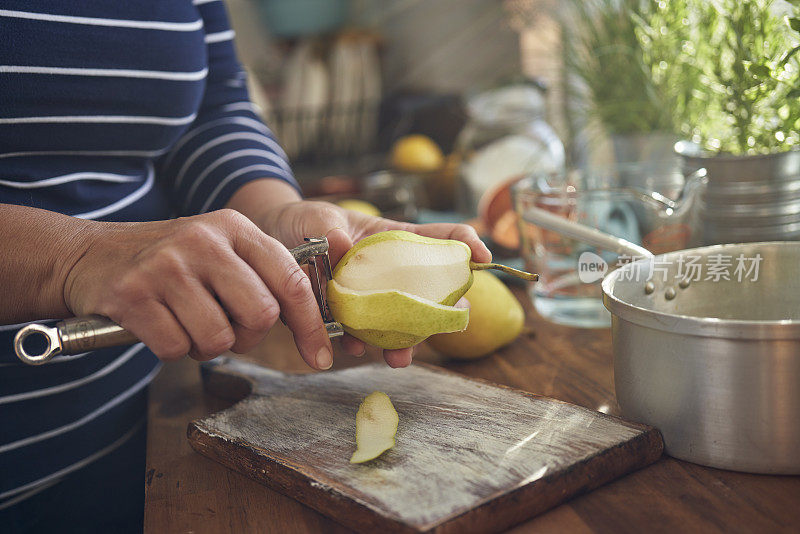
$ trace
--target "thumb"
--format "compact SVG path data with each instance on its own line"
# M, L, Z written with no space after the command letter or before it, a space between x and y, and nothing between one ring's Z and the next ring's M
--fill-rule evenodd
M347 230L349 226L342 209L326 203L317 202L308 204L308 208L301 218L299 226L303 237L317 237L324 236L328 239L329 247L328 254L332 266L336 265L341 258L354 244Z
M353 241L347 232L340 228L335 228L327 232L326 236L329 244L329 257L332 266L336 266L344 255L353 245Z

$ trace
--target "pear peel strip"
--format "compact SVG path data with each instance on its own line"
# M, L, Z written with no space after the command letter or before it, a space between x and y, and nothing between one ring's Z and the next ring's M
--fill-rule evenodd
M487 270L493 269L494 270L498 270L522 279L529 281L538 281L539 275L512 268L501 264L493 263L477 263L470 261L469 264L470 269L474 271Z

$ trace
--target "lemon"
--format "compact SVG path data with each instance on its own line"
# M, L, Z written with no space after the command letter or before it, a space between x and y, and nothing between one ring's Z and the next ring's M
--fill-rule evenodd
M374 205L366 201L355 199L345 199L337 202L337 205L347 210L358 212L373 216L379 217L381 214L380 210Z
M391 153L391 165L397 169L405 172L424 173L437 171L445 164L445 158L440 148L431 138L418 134L401 137L394 144Z

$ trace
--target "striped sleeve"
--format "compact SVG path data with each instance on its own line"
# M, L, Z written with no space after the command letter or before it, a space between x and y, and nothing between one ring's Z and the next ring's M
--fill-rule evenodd
M194 1L203 19L208 57L208 73L205 95L196 119L168 153L159 159L159 179L167 183L175 210L181 215L192 215L222 208L238 188L250 181L263 178L272 178L285 181L300 190L294 178L285 153L270 130L259 118L250 102L246 84L246 76L237 58L233 40L234 34L229 26L223 1Z

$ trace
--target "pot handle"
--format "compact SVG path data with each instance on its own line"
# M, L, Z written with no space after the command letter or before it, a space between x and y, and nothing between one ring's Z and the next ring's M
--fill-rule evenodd
M653 254L645 248L624 239L620 238L552 213L544 209L536 207L527 207L523 216L525 221L536 225L547 230L553 231L566 237L578 240L594 246L614 252L621 255L628 255L632 257L652 258Z

